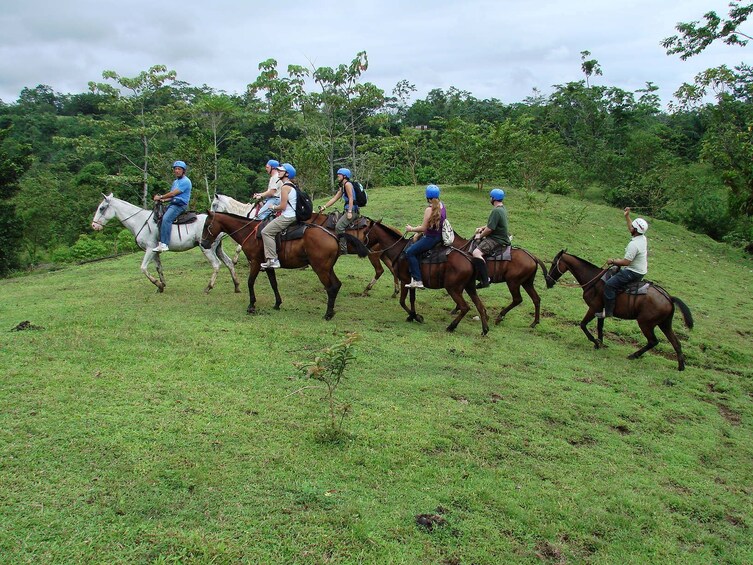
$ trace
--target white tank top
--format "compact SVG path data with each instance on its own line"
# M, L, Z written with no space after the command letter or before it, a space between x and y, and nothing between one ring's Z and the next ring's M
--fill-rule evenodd
M297 192L293 186L288 186L289 190L288 195L287 207L283 211L281 215L284 217L295 217L295 210L297 199Z

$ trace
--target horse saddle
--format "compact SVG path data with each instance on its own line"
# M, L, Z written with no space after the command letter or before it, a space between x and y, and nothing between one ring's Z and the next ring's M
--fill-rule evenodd
M323 226L327 229L334 232L337 221L342 217L342 213L338 212L333 212L327 216L327 218ZM359 217L353 222L352 222L346 226L346 230L353 230L364 229L368 227L368 223L367 219L363 217Z
M443 245L439 244L436 245L419 256L419 262L422 264L438 264L446 262L449 254L452 248Z
M487 256L484 258L488 261L511 261L512 259L511 250L512 252L512 246L506 246L498 249L493 255Z
M639 280L630 283L626 286L618 291L618 293L624 293L630 295L644 295L648 293L648 289L653 285L653 281ZM601 278L605 282L608 280L618 272L619 268L613 266L605 272Z
M173 222L174 225L181 225L193 223L198 219L197 212L186 210L177 216ZM155 212L153 216L155 223L160 224L167 206L158 203L155 207Z

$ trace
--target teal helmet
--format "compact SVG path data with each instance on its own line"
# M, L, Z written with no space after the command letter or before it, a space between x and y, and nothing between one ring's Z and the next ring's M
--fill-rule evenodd
M426 188L425 194L427 199L438 198L440 197L440 190L438 186L431 184L433 185L428 185Z
M286 172L289 178L291 179L295 178L296 174L296 170L295 169L291 164L288 163L284 163L276 168L279 170L282 170Z
M349 169L345 168L341 168L337 170L337 174L340 175L340 174L349 179L351 178L351 172Z
M490 191L490 198L494 201L502 201L505 197L505 191L499 188L495 188Z
M183 169L185 173L186 169L187 171L187 166L185 162L180 160L176 160L173 164L172 166L173 170L175 167L179 167Z

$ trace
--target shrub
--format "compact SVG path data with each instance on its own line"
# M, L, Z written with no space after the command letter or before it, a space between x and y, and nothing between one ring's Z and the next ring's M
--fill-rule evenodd
M109 255L113 252L113 245L102 238L92 237L86 234L80 236L71 249L71 257L76 261L85 261L105 257Z

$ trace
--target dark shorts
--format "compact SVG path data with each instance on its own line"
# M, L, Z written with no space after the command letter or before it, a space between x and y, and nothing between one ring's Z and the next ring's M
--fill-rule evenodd
M490 256L503 251L504 247L503 245L489 237L486 237L479 240L476 246L481 251L484 256Z

